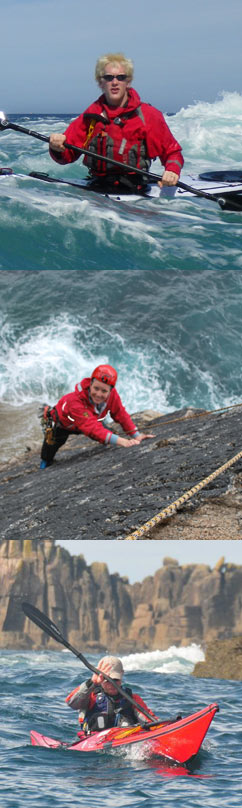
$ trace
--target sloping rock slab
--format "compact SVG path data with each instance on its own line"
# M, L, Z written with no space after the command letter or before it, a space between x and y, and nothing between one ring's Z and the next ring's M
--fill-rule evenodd
M242 411L239 407L225 413L203 414L198 417L185 417L195 412L180 411L153 419L148 424L142 420L142 413L134 418L137 425L155 433L155 438L129 450L102 446L82 436L73 436L59 452L53 465L44 471L39 471L39 457L30 451L20 463L3 467L0 472L1 539L33 538L56 539L123 539L240 451L242 447ZM189 515L195 513L203 505L222 498L229 508L234 507L237 513L238 536L232 538L242 538L242 491L241 482L242 462L240 461L218 477L183 506L181 513ZM168 539L173 524L171 516L168 522ZM166 524L162 524L162 538L166 539ZM179 532L175 526L172 538L179 538ZM235 485L236 478L240 484Z

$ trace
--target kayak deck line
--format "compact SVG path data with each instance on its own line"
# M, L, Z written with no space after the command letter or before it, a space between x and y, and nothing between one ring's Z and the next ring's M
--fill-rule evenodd
M169 722L166 722L165 726L161 724L160 730L157 728L150 728L150 731L152 731L152 741L158 738L163 737L172 733L175 731L177 734L185 728L192 724L198 721L197 714L194 714L171 724L168 727ZM204 718L212 713L211 721L215 713L219 711L219 708L217 704L211 704L203 713L203 718ZM131 743L141 742L147 738L147 731L144 729L140 731L143 733L143 736L136 740L130 739ZM120 745L120 740L118 736L111 741L113 746ZM129 738L126 738L126 742L129 743ZM162 726L164 727L162 730Z

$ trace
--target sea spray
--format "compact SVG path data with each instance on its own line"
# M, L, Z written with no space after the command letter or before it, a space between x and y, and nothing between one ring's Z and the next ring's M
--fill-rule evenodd
M241 362L242 340L241 321L242 299L242 275L230 267L226 271L197 270L139 271L114 272L93 270L87 271L3 271L0 275L0 313L1 327L0 366L0 404L4 429L0 437L0 449L2 462L25 451L27 447L36 449L42 438L38 417L38 406L44 402L54 405L63 394L69 392L101 362L108 362L118 369L118 391L129 413L148 409L164 414L185 407L212 409L241 403Z

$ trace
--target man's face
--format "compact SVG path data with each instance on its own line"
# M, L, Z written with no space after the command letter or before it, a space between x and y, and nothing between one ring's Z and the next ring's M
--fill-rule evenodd
M112 81L108 81L102 78L100 83L107 102L111 106L124 106L128 98L128 92L127 92L130 82L128 78L122 81L118 80L117 76L121 75L125 75L125 71L123 65L119 63L108 63L105 68L105 72L104 75L109 76L113 76Z
M111 386L105 383L99 381L95 379L93 379L90 385L90 394L93 401L95 405L106 402L109 396L111 390Z
M106 680L100 675L100 680L102 677L102 682L101 682L103 690L109 695L113 696L117 694L118 692L114 684L111 683ZM118 680L114 680L115 683L116 681L118 685L121 686L121 681L120 679Z

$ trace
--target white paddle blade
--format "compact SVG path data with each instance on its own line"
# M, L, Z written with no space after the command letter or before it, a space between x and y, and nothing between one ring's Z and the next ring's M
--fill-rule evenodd
M0 111L0 126L1 128L5 128L7 126L8 122L7 118L4 112L2 111Z

